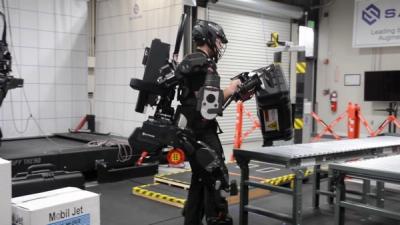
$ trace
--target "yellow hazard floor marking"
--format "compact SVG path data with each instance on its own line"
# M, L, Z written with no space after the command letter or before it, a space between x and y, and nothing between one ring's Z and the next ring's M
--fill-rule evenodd
M184 206L186 199L179 198L172 196L153 191L147 190L148 187L160 185L161 184L151 184L149 185L145 185L134 187L132 189L132 194L146 198L152 200L160 202L177 207L182 208Z
M161 185L163 184L153 183L155 184L150 184L134 187L132 189L132 194L138 196L146 198L150 200L159 202L180 208L183 208L186 201L186 199L176 197L158 192L147 190L147 188L154 186ZM249 190L249 200L253 199L267 196L271 193L270 191L257 188L254 188ZM227 198L228 204L235 204L239 203L240 199L238 194L237 196L228 196Z

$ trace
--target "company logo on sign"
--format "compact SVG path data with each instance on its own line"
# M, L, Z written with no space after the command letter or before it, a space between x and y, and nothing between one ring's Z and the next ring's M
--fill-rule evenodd
M371 25L378 21L380 18L381 20L381 11L376 5L372 4L371 4L365 8L362 12L362 20L368 24L369 25ZM383 11L382 19L388 19L393 18L400 17L400 15L395 8L388 8Z
M357 48L378 47L400 46L400 0L354 0L355 3L354 12L353 41L353 47Z
M366 22L368 25L372 25L373 24L378 20L380 19L380 16L381 12L379 8L373 4L370 4L366 9L362 11L362 20Z

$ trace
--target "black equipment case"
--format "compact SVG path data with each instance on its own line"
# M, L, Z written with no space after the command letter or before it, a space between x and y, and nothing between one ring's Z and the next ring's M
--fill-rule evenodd
M258 111L258 115L260 120L264 143L263 146L268 146L272 145L272 141L279 140L290 140L293 136L293 126L291 105L288 86L283 73L282 69L279 65L275 65L275 70L263 77L263 87L256 92L256 99Z
M83 174L77 171L70 172L64 171L55 171L55 166L52 164L40 164L28 167L28 172L18 173L12 180L12 197L15 197L47 191L67 187L75 187L79 188L84 189L84 184L85 180Z

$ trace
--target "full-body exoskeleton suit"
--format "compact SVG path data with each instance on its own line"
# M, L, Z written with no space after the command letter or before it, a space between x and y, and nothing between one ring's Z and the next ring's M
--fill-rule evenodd
M217 44L225 44L228 42L223 30L218 24L208 21L198 21L193 30L193 39L198 46L207 45L211 52L207 52L198 47L194 53L185 56L177 68L176 73L183 77L184 84L181 89L180 100L181 104L177 110L187 118L187 128L193 131L194 138L208 147L197 149L194 157L189 157L192 173L191 183L186 204L184 209L185 225L201 225L205 214L207 224L211 225L218 224L232 224L232 220L228 213L228 208L226 199L221 194L221 190L229 190L228 177L228 172L224 163L224 155L222 146L218 136L220 129L215 118L218 115L222 115L222 106L224 99L224 94L219 85L219 77L216 64L218 60L223 54L224 48ZM217 158L218 164L210 156L210 152ZM203 151L209 151L206 155Z
M193 38L197 45L196 51L186 56L179 64L174 61L160 67L155 83L153 76L156 71L146 74L148 68L153 69L159 66L163 61L159 51L164 52L169 49L158 39L153 40L152 47L148 49L150 61L144 60L146 67L145 75L143 80L133 78L131 82L131 87L145 93L158 96L155 100L147 98L144 103L157 106L154 115L149 117L140 127L136 128L128 140L133 149L142 153L148 151L155 156L160 155L160 150L166 146L183 149L189 160L193 173L187 201L184 209L185 225L201 225L205 214L207 225L227 225L232 224L232 220L228 213L228 206L225 198L221 196L221 191L230 191L231 195L237 192L234 184L229 184L228 172L225 164L223 150L218 135L219 126L215 119L218 115L222 115L224 100L233 95L238 88L240 80L233 81L225 90L220 90L220 78L217 72L216 63L223 53L224 45L228 42L222 28L216 23L201 20L193 27ZM178 87L178 99L181 104L175 109L170 105L175 97L175 87ZM143 105L139 94L136 112L143 112ZM182 34L182 24L177 40L176 46L179 46L180 34ZM173 56L177 56L178 51L176 48Z

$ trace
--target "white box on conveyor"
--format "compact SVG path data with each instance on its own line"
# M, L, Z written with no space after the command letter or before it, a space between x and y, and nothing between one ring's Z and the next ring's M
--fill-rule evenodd
M10 225L11 223L11 165L10 161L5 160L1 158L0 159L0 225Z
M12 219L13 225L66 225L70 224L79 225L100 225L100 202L98 194L76 188L69 187L50 191L14 198L12 200Z

